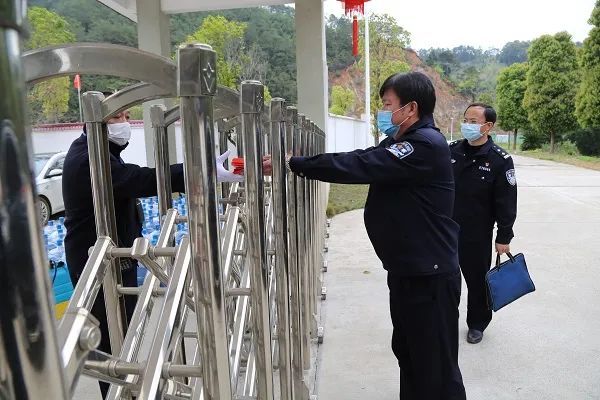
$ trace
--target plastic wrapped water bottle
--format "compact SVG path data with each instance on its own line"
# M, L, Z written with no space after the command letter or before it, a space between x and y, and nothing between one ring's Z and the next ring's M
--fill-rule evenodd
M62 240L58 240L55 244L49 244L49 248L51 248L48 252L48 256L51 261L57 262L62 261L64 262L64 253L63 242ZM50 247L55 246L54 249Z

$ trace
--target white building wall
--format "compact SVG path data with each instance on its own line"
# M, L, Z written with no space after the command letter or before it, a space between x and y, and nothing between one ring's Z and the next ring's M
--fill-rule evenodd
M328 126L327 152L346 152L361 148L366 148L374 145L374 138L369 134L367 124L362 120L329 114ZM58 124L33 127L32 134L34 153L51 153L65 151L69 149L71 143L82 134L82 127L78 124ZM132 134L129 145L122 153L122 157L125 162L146 166L146 142L144 138L143 121L131 121L132 129ZM183 145L181 137L181 124L175 123L175 138L177 162L183 162ZM232 154L235 154L235 149L231 146Z
M357 149L370 147L374 145L374 138L369 132L369 128L364 120L353 118L329 114L328 125L327 152L347 152Z

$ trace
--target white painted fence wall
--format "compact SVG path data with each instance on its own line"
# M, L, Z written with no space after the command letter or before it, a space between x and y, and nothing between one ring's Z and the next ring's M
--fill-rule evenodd
M369 134L367 124L362 120L330 114L328 124L327 152L344 152L375 145L373 137ZM82 126L78 124L58 124L34 127L32 131L33 147L34 153L50 153L67 151L72 142L82 134ZM145 147L143 121L131 121L132 129L132 136L129 144L122 154L124 162L137 164L143 166L147 166ZM180 123L175 123L175 131L177 162L183 162L181 131Z
M374 138L370 133L366 122L359 119L329 114L327 137L327 152L345 152L357 149L370 147L374 145Z
M58 124L34 127L32 131L33 147L34 153L52 153L56 152L67 151L72 141L82 134L82 129L81 125L75 124ZM121 156L125 162L136 164L143 166L147 166L145 147L143 121L132 121L132 135L128 146L123 152ZM175 126L177 162L183 162L181 135L181 128L178 122Z

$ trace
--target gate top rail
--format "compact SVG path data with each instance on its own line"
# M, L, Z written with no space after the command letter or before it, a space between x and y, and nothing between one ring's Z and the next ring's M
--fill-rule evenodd
M115 76L150 83L176 96L176 66L174 62L165 57L130 47L112 44L98 43L70 43L28 51L22 55L26 84L34 84L52 78L76 74L76 73Z

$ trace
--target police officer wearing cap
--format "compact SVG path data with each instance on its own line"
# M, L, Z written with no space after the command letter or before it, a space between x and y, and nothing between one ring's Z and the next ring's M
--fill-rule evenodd
M495 249L498 254L510 253L510 246L517 209L517 186L513 161L507 152L495 144L489 134L496 121L496 112L491 106L480 103L473 103L465 110L461 131L465 139L450 143L456 186L456 194L454 210L454 220L460 225L459 246L459 254L460 266L466 282L468 291L467 318L468 331L467 342L474 344L481 342L484 331L491 321L492 313L488 306L485 276L489 270L492 260L492 245L494 224L497 226Z
M392 348L400 366L400 399L405 400L462 400L466 397L458 362L458 305L460 298L460 277L457 248L458 226L452 219L454 185L450 153L446 140L434 125L433 114L436 100L434 87L428 77L418 72L391 75L379 89L384 110L377 114L379 129L389 136L377 146L346 153L330 153L307 157L288 157L287 164L291 171L304 178L344 184L370 184L369 193L364 212L364 219L369 238L388 275L391 317L393 325Z

